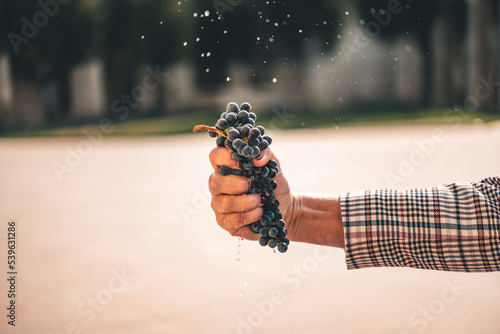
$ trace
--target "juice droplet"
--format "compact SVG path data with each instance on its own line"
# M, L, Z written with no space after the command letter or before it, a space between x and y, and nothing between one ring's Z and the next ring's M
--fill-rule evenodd
M242 260L238 257L236 260L236 262L240 262Z
M248 284L248 280L246 278L244 281L244 285L247 285Z
M261 295L261 290L258 290L258 295Z
M243 297L244 297L244 293L245 292L241 291L240 296Z

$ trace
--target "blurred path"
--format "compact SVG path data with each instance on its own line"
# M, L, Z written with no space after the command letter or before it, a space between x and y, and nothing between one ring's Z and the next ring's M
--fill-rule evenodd
M500 274L460 274L407 269L371 269L347 272L341 251L293 242L287 254L273 254L271 250L245 240L239 248L237 240L218 228L210 209L207 185L210 169L208 153L215 143L204 134L154 138L106 138L97 146L89 146L83 138L61 139L0 139L0 234L1 282L0 287L1 333L297 333L500 333ZM397 188L422 187L453 181L478 181L487 176L500 174L500 124L448 126L366 127L274 132L273 148L280 158L293 189L310 192L336 192L393 186ZM16 327L7 326L6 233L9 218L17 221L17 270ZM59 179L53 168L58 163L67 165L66 157L72 164ZM80 158L68 156L68 152L79 150L86 154ZM403 168L405 160L415 162ZM241 249L241 262L236 261ZM399 178L387 178L392 173Z

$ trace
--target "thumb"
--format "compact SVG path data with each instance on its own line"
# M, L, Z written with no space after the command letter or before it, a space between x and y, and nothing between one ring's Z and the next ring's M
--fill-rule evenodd
M270 148L266 148L265 150L261 151L260 156L261 157L252 159L254 166L258 167L262 167L266 166L269 161L269 160L273 159L277 161L278 162L277 158L271 150Z

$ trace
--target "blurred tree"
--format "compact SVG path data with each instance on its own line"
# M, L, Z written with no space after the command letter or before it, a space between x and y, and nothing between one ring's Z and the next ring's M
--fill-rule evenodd
M409 0L400 1L392 0L354 0L353 2L357 9L360 17L367 24L370 22L375 22L379 24L380 28L375 37L392 40L404 37L412 37L418 45L423 54L424 66L423 80L424 84L423 101L426 104L430 104L432 100L432 61L431 57L432 49L432 35L436 18L445 12L445 20L447 25L451 25L450 30L456 33L455 39L448 39L442 43L455 43L464 36L465 5L463 0L442 1L428 0L413 1ZM458 53L450 53L450 56L458 57ZM454 63L453 59L450 59L449 66Z
M0 51L9 53L12 65L12 74L14 82L14 100L22 103L26 97L23 93L23 87L34 87L30 94L39 94L41 86L52 81L56 83L59 100L59 108L50 111L40 110L34 112L42 113L41 118L57 119L64 118L68 115L70 107L69 75L71 70L75 65L91 56L94 50L93 35L93 25L90 7L86 6L87 0L75 0L61 6L57 1L36 2L32 1L11 1L5 0L0 5L0 29L2 33L2 39L0 43ZM22 128L22 118L19 124Z
M131 90L138 82L137 74L138 66L150 66L154 68L178 61L184 56L188 50L183 50L181 42L190 32L191 27L186 23L184 11L190 4L183 4L183 12L179 12L180 7L177 2L158 0L101 0L97 9L99 37L99 53L104 57L106 72L106 83L108 98L110 102L124 94L129 94Z
M338 1L328 0L294 1L234 1L222 0L212 2L213 7L208 7L205 1L196 0L193 9L192 19L196 26L195 35L200 41L188 41L195 44L194 49L194 60L198 76L198 82L205 88L215 88L224 83L228 73L228 66L232 63L244 63L252 69L257 81L261 79L267 80L266 76L279 64L285 63L291 68L297 67L297 63L303 62L309 54L312 42L317 42L323 50L330 48L338 29L337 19L339 16ZM210 52L211 57L199 57ZM204 15L207 10L210 16Z

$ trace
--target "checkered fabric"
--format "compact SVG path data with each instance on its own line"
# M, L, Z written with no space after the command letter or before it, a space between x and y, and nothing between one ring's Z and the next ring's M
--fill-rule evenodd
M500 270L500 176L487 178L477 183L453 183L431 188L413 189L404 191L390 190L376 190L345 193L340 195L344 231L346 262L348 269L389 266L464 272L487 272Z

